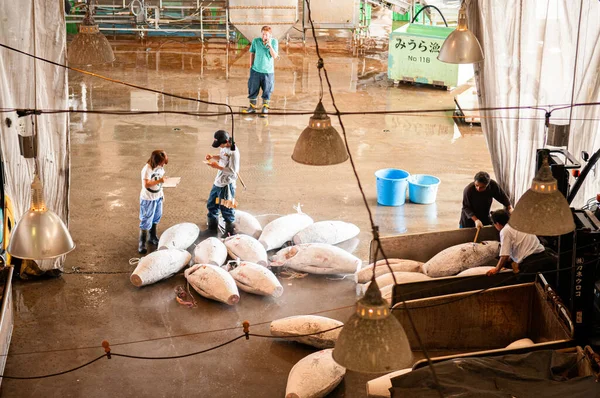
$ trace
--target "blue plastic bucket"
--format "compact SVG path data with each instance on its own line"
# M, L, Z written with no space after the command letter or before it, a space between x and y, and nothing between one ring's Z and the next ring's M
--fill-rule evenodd
M403 170L389 168L391 169L382 169L375 172L377 191L377 202L382 205L389 206L400 206L404 204L406 199L407 179L410 175L408 172Z
M412 175L408 178L409 198L411 202L421 204L430 204L436 201L438 187L440 183L440 179L434 176L428 175L418 174L416 175Z

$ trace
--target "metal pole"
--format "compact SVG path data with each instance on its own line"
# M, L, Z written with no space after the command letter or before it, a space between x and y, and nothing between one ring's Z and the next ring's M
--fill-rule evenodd
M227 5L225 9L226 29L226 42L228 47L229 45L229 34L230 36L229 29L229 21L228 10Z
M204 42L204 38L203 21L203 7L200 7L200 22L201 40L203 44Z

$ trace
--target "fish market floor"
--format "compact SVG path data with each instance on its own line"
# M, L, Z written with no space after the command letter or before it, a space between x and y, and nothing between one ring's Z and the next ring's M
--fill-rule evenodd
M280 279L285 291L279 299L265 298L243 293L237 306L228 306L196 296L198 308L188 308L175 301L175 289L186 284L182 274L140 289L130 284L130 258L137 257L139 173L153 149L163 148L168 154L167 176L182 177L179 187L165 189L164 217L159 225L159 233L175 223L193 222L205 229L206 201L215 173L201 161L211 151L212 135L216 129L231 129L229 116L198 117L173 114L160 114L123 116L74 113L70 121L71 171L70 230L78 248L68 255L62 277L14 283L15 326L5 374L19 376L41 375L73 368L103 354L101 342L107 339L115 353L143 356L176 356L205 349L241 335L241 323L248 319L253 333L268 333L269 321L286 316L314 313L346 321L357 298L354 279L310 275L300 279ZM491 170L491 161L480 127L454 124L451 111L432 115L360 115L343 117L351 149L373 218L383 236L457 228L463 188L478 170ZM1 397L105 397L182 397L284 397L288 373L298 360L316 350L298 344L253 336L198 356L167 360L145 360L116 357L101 360L81 370L57 377L28 381L3 379ZM239 209L255 214L289 214L297 204L316 221L333 219L355 223L362 230L354 254L366 262L371 234L369 220L349 162L325 168L299 165L290 160L295 141L307 124L309 115L271 115L266 119L235 116L235 138L241 153L241 174L248 188L238 187ZM93 68L94 73L196 99L231 103L237 111L247 104L248 51L244 48L178 43L170 39L143 42L113 41L117 60L113 65ZM427 86L393 85L386 79L387 54L381 44L359 56L353 56L346 41L322 40L323 55L339 108L344 111L454 108L453 97L468 87L445 91ZM70 71L69 80L70 106L77 110L135 110L222 111L226 108L149 93ZM297 41L281 48L281 57L276 66L276 82L271 111L314 110L319 92L315 48L304 49ZM385 167L438 176L442 181L434 205L407 204L400 207L377 206L375 172ZM348 373L331 397L365 397L365 381L376 376ZM330 112L334 109L327 95L323 103ZM332 117L333 125L341 132L338 121Z

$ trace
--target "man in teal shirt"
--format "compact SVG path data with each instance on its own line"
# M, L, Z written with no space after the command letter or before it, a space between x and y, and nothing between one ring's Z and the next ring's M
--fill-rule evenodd
M260 89L262 89L262 97L263 101L260 114L264 117L268 113L270 97L274 87L274 61L278 56L278 40L272 37L272 30L270 26L263 26L261 30L261 37L253 40L250 48L251 62L250 76L248 82L248 87L250 106L244 111L247 113L256 113L257 109L257 99Z

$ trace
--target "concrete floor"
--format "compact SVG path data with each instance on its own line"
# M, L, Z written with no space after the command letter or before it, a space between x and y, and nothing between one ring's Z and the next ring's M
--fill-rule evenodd
M165 213L158 232L178 222L194 222L204 228L206 201L215 173L202 163L216 129L229 129L230 118L168 115L120 116L73 114L71 121L71 232L78 248L67 257L65 272L75 267L91 274L63 274L60 278L31 282L14 282L15 327L5 373L9 375L38 375L70 369L102 354L101 342L108 339L114 352L146 356L180 355L210 347L241 334L241 329L215 331L239 326L248 319L255 333L268 333L268 321L287 316L317 312L344 321L349 317L356 295L354 282L310 275L303 279L281 280L286 292L278 300L241 293L240 303L232 307L197 297L198 308L188 309L175 301L175 288L186 283L182 275L139 289L129 283L129 259L137 256L139 173L151 151L162 147L169 155L168 175L183 177L178 188L166 190ZM374 219L384 235L456 228L458 222L463 188L478 170L491 170L491 160L479 127L455 126L448 114L435 117L390 115L344 117L350 145ZM1 396L33 396L80 397L123 396L284 397L287 375L296 361L316 350L290 342L251 338L202 355L176 360L150 361L120 358L106 359L68 375L32 381L3 380ZM241 173L249 190L239 190L240 209L256 214L292 212L294 204L301 203L303 211L317 220L338 219L356 223L362 230L355 254L367 262L371 234L367 215L349 163L323 168L298 165L290 158L296 138L307 124L308 116L272 116L267 119L235 117L237 142L241 152ZM118 42L114 44L117 60L113 66L93 68L94 72L140 85L204 100L227 102L238 107L245 106L249 56L246 49L229 49L212 43L205 47L165 40L142 43ZM324 38L321 46L340 110L371 110L453 108L453 97L467 87L448 92L424 86L392 86L386 78L386 55L379 48L354 57L345 40L330 41ZM70 72L70 98L74 109L89 109L211 111L217 107L165 97ZM271 106L291 110L314 110L319 90L314 49L295 44L281 48L281 59L276 66L276 85ZM391 167L438 176L441 180L436 204L384 207L376 205L375 170ZM376 376L349 373L331 397L365 397L365 381ZM326 109L333 110L329 100L325 101Z

